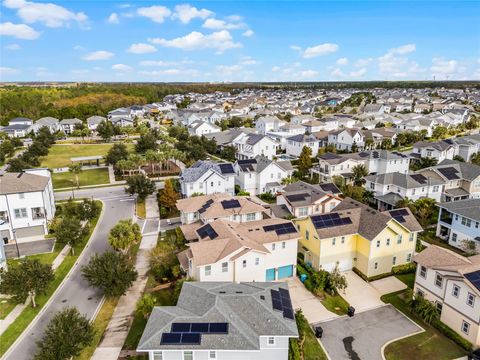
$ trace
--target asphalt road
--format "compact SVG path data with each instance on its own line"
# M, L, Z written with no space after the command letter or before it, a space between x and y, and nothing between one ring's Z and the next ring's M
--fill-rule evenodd
M90 257L96 253L102 253L109 248L107 240L109 230L120 220L130 218L134 215L134 198L126 194L122 186L92 189L75 191L75 198L92 197L104 201L104 212L88 245L84 250L79 261L75 266L73 271L49 302L42 310L30 329L22 334L18 341L12 346L2 359L15 360L28 360L33 358L36 350L36 341L40 340L46 326L56 312L66 307L75 306L81 313L90 318L94 315L101 300L103 294L96 289L92 288L82 276L80 268L88 262ZM57 200L69 199L71 192L54 193Z

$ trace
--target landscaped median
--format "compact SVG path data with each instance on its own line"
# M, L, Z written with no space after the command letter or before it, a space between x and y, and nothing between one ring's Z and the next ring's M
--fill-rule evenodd
M0 357L4 354L34 319L39 313L60 285L63 281L81 254L92 234L101 215L101 211L98 211L95 216L88 221L87 230L83 235L83 238L73 248L73 253L66 256L63 261L54 273L54 279L48 286L44 294L37 295L36 300L37 307L27 306L14 321L5 331L0 337ZM56 256L51 253L38 255L31 256L38 259L43 263L51 265ZM95 201L96 205L101 209L102 205L101 201ZM17 260L9 261L10 266L14 265ZM60 251L57 245L54 252ZM67 206L64 202L62 206Z
M289 350L289 360L324 360L328 359L325 353L314 334L308 322L300 310L296 314L296 319L299 335L299 339L290 339Z

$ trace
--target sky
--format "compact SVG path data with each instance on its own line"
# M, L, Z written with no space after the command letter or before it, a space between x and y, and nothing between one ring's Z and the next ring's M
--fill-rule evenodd
M413 80L480 80L480 1L328 1L212 1L190 2L160 1L52 1L0 0L0 81L91 81L114 82L155 82L304 81Z

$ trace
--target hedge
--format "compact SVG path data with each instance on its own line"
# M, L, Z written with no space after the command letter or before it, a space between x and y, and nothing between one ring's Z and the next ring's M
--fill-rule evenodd
M404 274L415 273L416 271L416 263L409 263L405 264L392 267L392 274Z
M358 269L354 267L352 269L354 273L361 277L364 281L369 282L370 282L388 277L397 274L404 274L411 273L416 271L416 266L413 262L408 264L400 265L393 267L391 272L385 273L370 277L368 277L364 274ZM413 268L412 270L412 266L413 264ZM398 268L397 270L395 269Z
M432 325L443 334L461 347L467 351L471 351L473 348L472 344L467 340L465 339L452 329L448 326L439 320L432 322Z

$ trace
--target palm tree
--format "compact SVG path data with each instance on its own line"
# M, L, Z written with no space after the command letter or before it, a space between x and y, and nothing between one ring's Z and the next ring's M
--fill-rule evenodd
M356 186L357 185L358 186L364 183L365 179L364 181L365 176L368 176L368 171L365 165L361 164L357 165L352 168L352 178Z
M75 176L75 180L77 188L79 188L79 174L81 173L82 169L81 164L79 163L74 163L69 166L69 172Z
M407 208L405 207L411 208L413 205L413 201L407 197L406 197L401 200L400 200L395 204L395 208Z
M367 138L365 141L365 149L367 149L368 150L373 148L374 142L372 138Z

